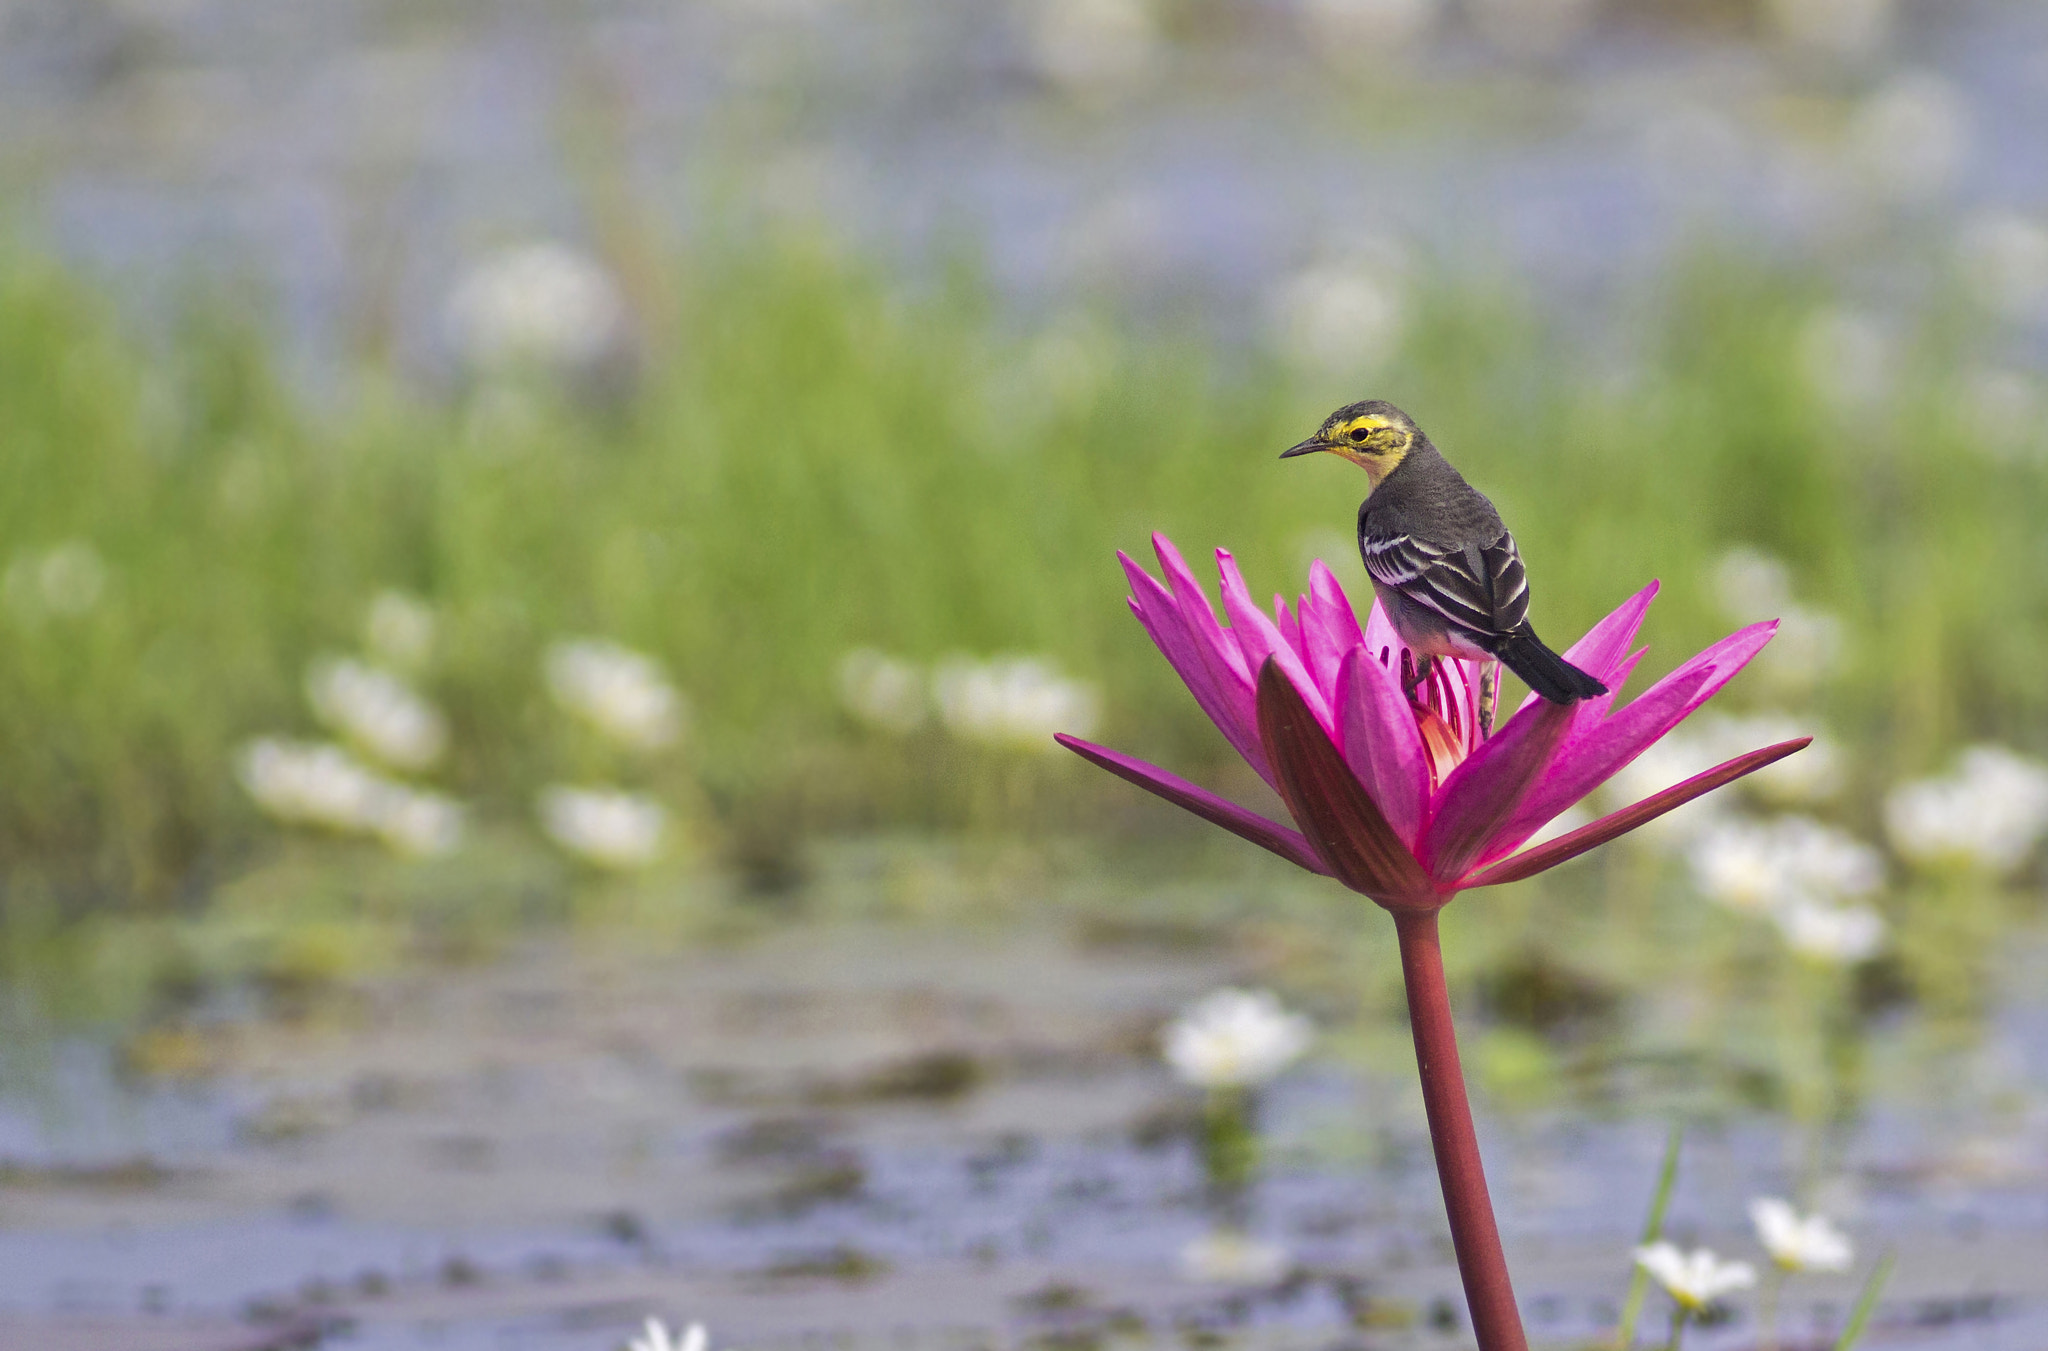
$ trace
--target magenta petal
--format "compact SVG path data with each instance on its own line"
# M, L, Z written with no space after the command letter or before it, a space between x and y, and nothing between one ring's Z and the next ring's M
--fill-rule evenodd
M1339 739L1345 762L1375 802L1390 827L1411 852L1415 849L1427 811L1430 790L1427 758L1413 714L1395 676L1382 667L1378 659L1361 646L1352 648L1342 663L1336 700L1341 734Z
M1538 782L1573 720L1573 706L1540 702L1517 712L1494 736L1479 745L1449 776L1436 796L1420 854L1434 879L1453 883L1471 869Z
M1328 702L1314 683L1295 649L1253 601L1230 552L1220 549L1215 552L1221 573L1224 604L1230 623L1230 631L1238 643L1249 671L1259 672L1269 658L1278 662L1283 673L1293 682L1328 735L1335 732Z
M1302 835L1165 771L1113 750L1058 733L1054 740L1100 767L1309 871L1329 876L1330 870Z
M1615 679L1619 665L1626 657L1650 604L1658 593L1661 584L1653 581L1596 624L1564 654L1566 659L1616 690L1621 687Z
M1718 691L1769 641L1777 626L1774 621L1749 626L1709 647L1664 677L1641 696L1562 748L1551 768L1489 851L1492 858L1502 857L1542 826L1626 766Z
M1308 707L1303 691L1283 672L1276 657L1261 669L1258 698L1261 735L1276 770L1280 792L1295 819L1337 880L1392 909L1434 908L1447 898L1438 894L1408 849L1398 838Z
M1200 707L1233 746L1261 776L1271 782L1272 774L1257 736L1255 703L1251 685L1237 672L1237 657L1210 613L1206 599L1196 595L1195 604L1203 614L1190 617L1187 607L1120 550L1118 555L1133 589L1131 608L1167 660L1184 681ZM1206 632L1200 620L1208 619Z
M1788 756L1810 744L1811 738L1798 738L1744 754L1558 838L1514 856L1481 873L1466 883L1468 887L1492 886L1525 879L1559 865L1727 783Z

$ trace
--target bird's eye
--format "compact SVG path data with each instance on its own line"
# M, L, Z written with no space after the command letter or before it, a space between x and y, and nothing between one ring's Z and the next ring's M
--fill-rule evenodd
M1369 432L1366 428L1353 428L1349 433L1349 439L1355 443L1362 443L1367 439Z

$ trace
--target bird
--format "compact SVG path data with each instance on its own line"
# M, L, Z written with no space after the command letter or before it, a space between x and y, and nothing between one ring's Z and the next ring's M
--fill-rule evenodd
M1490 501L1468 483L1409 416L1389 402L1373 399L1348 404L1331 414L1313 435L1282 453L1282 459L1329 451L1365 469L1371 483L1357 518L1358 542L1365 569L1395 630L1422 663L1406 682L1411 695L1437 657L1500 661L1543 699L1562 706L1608 693L1605 684L1559 656L1539 639L1528 620L1529 587L1519 548Z

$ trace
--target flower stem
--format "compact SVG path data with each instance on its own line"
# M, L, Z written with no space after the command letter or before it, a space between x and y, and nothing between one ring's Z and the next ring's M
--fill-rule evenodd
M1684 1328L1689 1319L1690 1310L1683 1303L1675 1303L1672 1315L1670 1336L1665 1351L1679 1351Z
M1458 1054L1440 945L1436 910L1395 911L1403 973L1427 1117L1456 1256L1480 1351L1526 1351L1526 1342L1489 1197Z

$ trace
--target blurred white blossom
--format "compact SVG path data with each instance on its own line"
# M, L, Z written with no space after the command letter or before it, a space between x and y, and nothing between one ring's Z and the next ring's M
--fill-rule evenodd
M398 784L386 784L378 804L373 832L397 853L425 857L449 854L459 847L463 836L466 814L461 805L443 795Z
M1965 750L1955 774L1907 783L1893 790L1884 804L1887 832L1895 848L1907 859L1924 864L1959 863L2001 876L2022 865L2048 829L2048 766L1998 746L1982 745Z
M1957 241L1957 262L1965 290L1977 303L1992 312L2017 321L2029 321L2048 314L2048 227L2023 215L2007 211L1992 211L1975 216L1963 226Z
M1705 827L1687 852L1695 884L1706 896L1738 910L1778 911L1800 903L1832 904L1873 895L1885 882L1883 860L1877 851L1845 832L1803 816L1784 816L1765 820L1729 816Z
M315 715L380 761L402 770L419 770L435 764L447 746L447 726L440 712L391 672L348 658L323 658L312 663L306 679L306 692Z
M1765 10L1779 37L1790 45L1840 59L1859 60L1875 56L1889 37L1898 0L1766 0Z
M1813 738L1808 746L1742 779L1743 786L1776 806L1808 805L1832 799L1842 787L1841 757L1832 737L1808 720L1777 712L1748 715L1713 714L1695 720L1694 733L1708 743L1715 764L1751 751L1808 735Z
M1288 1251L1281 1245L1256 1239L1234 1229L1215 1229L1189 1242L1181 1252L1181 1269L1188 1279L1211 1284L1251 1285L1271 1285L1286 1275L1290 1262Z
M437 623L434 611L425 601L404 592L388 590L377 595L370 606L365 624L365 643L371 655L391 665L402 668L418 668L427 662L435 642Z
M876 648L863 647L849 652L839 662L837 683L842 704L857 720L884 731L903 735L919 728L925 721L928 700L925 676L918 666L892 657Z
M943 726L955 734L972 740L1042 751L1057 750L1053 735L1062 732L1084 737L1091 735L1100 716L1100 695L1092 684L1063 677L1048 660L1027 657L997 658L985 662L958 656L941 664L933 679L933 692Z
M1028 23L1031 54L1040 74L1070 93L1091 96L1114 92L1145 80L1162 59L1163 41L1150 5L1144 0L1032 0Z
M1747 545L1730 549L1715 565L1712 584L1728 618L1744 624L1776 619L1778 632L1753 662L1751 670L1767 691L1792 698L1809 693L1837 670L1842 655L1844 629L1838 615L1801 603L1793 597L1789 570L1781 559Z
M1698 1312L1726 1294L1753 1286L1756 1280L1754 1268L1748 1263L1721 1259L1709 1249L1699 1247L1688 1254L1667 1240L1634 1249L1636 1262L1687 1312Z
M1282 282L1267 298L1268 328L1277 350L1290 362L1314 373L1355 377L1383 365L1398 351L1405 329L1407 310L1404 259L1398 246L1386 241L1359 241L1340 255L1311 265Z
M1270 991L1224 988L1204 997L1165 1028L1161 1044L1163 1057L1178 1077L1194 1086L1208 1088L1256 1086L1270 1080L1305 1052L1313 1038L1313 1025L1305 1016L1287 1011Z
M2007 461L2031 454L2038 457L2048 437L2048 403L2036 378L2016 370L1992 367L1968 370L1961 376L1956 398L1975 446L1994 461Z
M1870 314L1835 306L1817 311L1801 326L1797 344L1798 366L1809 389L1822 403L1839 414L1865 413L1885 403L1893 387L1899 360L1896 338L1889 326Z
M1843 906L1798 899L1772 913L1771 917L1789 946L1796 954L1830 964L1847 965L1865 961L1882 949L1888 928L1878 912L1865 906Z
M1842 1272L1848 1270L1853 1260L1853 1247L1846 1236L1819 1213L1802 1217L1788 1201L1773 1197L1753 1198L1748 1209L1760 1242L1775 1263L1787 1272Z
M643 1334L629 1341L627 1351L708 1351L708 1333L702 1322L691 1322L680 1337L676 1337L659 1317L649 1317L644 1324Z
M548 689L559 706L623 747L650 752L674 745L683 733L687 711L682 695L668 682L661 666L654 658L606 640L581 639L558 642L549 648L544 663Z
M1953 186L1971 157L1973 129L1970 108L1962 93L1949 81L1924 71L1898 74L1858 107L1850 119L1846 150L1849 161L1878 195L1897 202L1920 203L1941 196Z
M97 550L84 539L71 539L44 551L20 554L9 565L0 586L10 606L22 614L45 613L60 616L76 616L91 611L101 599L107 583L107 569Z
M1340 66L1363 65L1384 57L1388 51L1412 44L1426 34L1443 7L1442 0L1301 0L1300 13L1308 34L1322 57Z
M448 798L393 782L358 762L341 747L330 743L308 743L263 737L246 744L237 760L237 778L260 808L280 821L379 837L399 853L434 855L450 852L461 843L463 810Z
M598 867L626 871L646 866L660 857L667 828L667 813L660 803L648 797L613 788L580 788L557 784L541 791L538 805L543 831L563 849Z
M539 242L506 248L479 263L459 281L448 302L448 325L456 346L474 367L490 370L535 366L558 369L585 368L605 356L622 340L626 310L622 297L610 274L598 262L564 244Z

